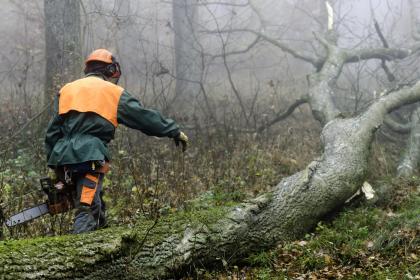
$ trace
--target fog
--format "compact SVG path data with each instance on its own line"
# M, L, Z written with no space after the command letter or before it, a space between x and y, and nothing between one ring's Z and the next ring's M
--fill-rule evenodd
M96 197L98 182L88 178L89 173L101 173L110 161L113 165L104 182L112 244L101 238L85 244L98 249L95 259L102 265L95 267L84 251L81 258L64 267L63 275L57 272L54 277L81 275L88 278L90 274L68 274L73 267L81 273L125 275L129 278L164 279L207 265L229 261L229 266L250 253L273 247L286 240L298 240L345 204L364 187L386 178L386 192L398 184L387 178L401 176L410 178L408 189L418 185L418 168L420 164L420 77L419 64L420 42L420 0L30 0L0 0L0 219L46 200L39 187L39 178L73 168L73 163L90 169L76 180L90 180L95 189L88 192ZM108 85L113 98L109 110L74 106L63 112L56 112L60 99L60 89L68 83L84 77L85 58L98 47L110 50L121 66L122 74L118 84L127 91L93 78L82 80ZM67 234L72 228L72 213L59 216L48 216L6 233L0 225L0 240ZM73 144L84 148L73 154L99 151L93 159L80 157L46 166L51 154L61 157ZM25 273L37 265L16 269L20 264L39 252L26 254L22 245L23 257L13 258L13 264L3 267L17 273ZM75 185L85 187L85 183L69 184L58 175L55 181L64 180L76 207L84 203L75 193ZM41 252L42 270L51 262L54 273L60 269L53 254ZM159 219L183 211L188 214L166 222L180 224L176 229L161 223ZM358 243L375 258L380 255L370 239ZM360 260L351 260L340 252L337 256L345 257L342 268L354 267L359 274ZM86 131L66 127L81 114ZM115 77L102 68L97 75L116 84ZM79 243L66 242L70 252L79 252ZM314 251L315 258L325 259L324 265L339 265ZM385 219L399 216L390 212L391 207L382 209ZM67 95L68 100L78 100L76 90ZM150 243L145 238L156 232L160 235ZM51 249L47 237L40 248ZM92 125L85 116L92 116L98 124ZM13 244L7 254L22 248ZM140 228L144 222L150 223L151 229ZM203 217L194 214L196 210L206 212ZM309 246L293 243L307 251ZM47 128L52 132L45 142ZM319 262L305 261L311 267ZM47 155L46 146L54 151ZM46 275L44 271L30 275ZM141 102L133 101L130 94Z
M121 85L148 107L155 108L174 118L185 120L183 125L191 129L203 122L212 127L222 125L247 132L260 131L270 122L275 130L296 126L288 121L277 127L277 116L302 95L309 92L309 76L319 70L321 60L328 53L321 38L336 42L339 49L352 51L383 48L384 44L374 26L375 18L389 48L409 49L416 42L412 35L412 13L417 16L418 6L411 8L408 1L358 0L330 1L333 11L333 30L327 30L328 16L325 2L309 0L281 1L272 0L190 1L188 6L177 5L182 2L160 1L93 0L80 2L80 18L75 16L62 27L56 26L53 42L46 42L46 26L48 22L44 5L47 1L1 0L0 53L0 100L3 105L0 109L1 123L7 128L6 137L50 105L51 101L65 83L83 76L84 60L91 51L98 48L106 48L113 52L122 67ZM335 104L347 115L359 114L382 92L416 81L419 77L416 54L403 59L386 59L385 69L379 57L345 64L333 83ZM80 43L66 50L65 40L69 41L70 33L66 28L72 25L80 29ZM309 107L302 106L297 124L305 120L318 130L319 126L312 118ZM65 18L70 10L63 9L55 19ZM69 64L76 70L68 70ZM56 66L47 65L53 62Z
M152 95L149 85L156 78L151 75L161 65L168 69L171 75L159 77L160 89L169 95L173 91L175 71L175 62L173 44L172 8L170 1L159 1L82 1L82 10L81 15L83 44L79 63L81 71L83 58L93 49L103 47L110 49L118 58L123 68L123 85L133 93L146 99ZM221 59L212 57L221 54L223 39L227 52L245 49L256 36L245 31L228 34L211 34L218 29L261 29L261 18L264 25L263 32L276 39L309 53L323 51L313 48L316 43L312 32L320 32L326 24L325 5L318 1L268 1L251 1L255 8L251 8L246 1L227 1L226 5L219 4L203 5L198 6L199 16L193 24L197 26L197 39L203 48L206 72L205 85L214 94L229 94L230 88ZM2 63L0 71L0 81L2 89L2 100L10 99L23 94L25 100L29 97L37 103L43 89L45 58L43 1L10 1L2 0L0 37ZM395 46L400 46L410 38L410 21L408 13L407 1L354 0L350 1L334 1L335 14L340 46L350 48L361 46L380 46L380 42L373 27L373 16L377 19L386 38ZM295 82L287 85L290 79L301 83L311 67L266 42L261 42L244 54L228 56L228 60L233 76L241 85L240 91L244 94L250 94L257 83L265 84L271 80L280 80L283 86L296 86Z

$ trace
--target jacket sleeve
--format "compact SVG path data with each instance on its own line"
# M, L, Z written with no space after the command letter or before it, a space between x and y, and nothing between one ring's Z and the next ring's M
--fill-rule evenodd
M179 128L173 119L163 118L161 114L158 111L150 109L146 109L137 99L131 96L128 92L124 90L120 98L118 108L118 123L122 124L131 128L139 130L150 136L165 137L173 138L179 134Z
M61 130L61 126L63 122L63 118L58 114L58 101L59 97L58 94L55 98L54 103L53 115L50 121L49 122L48 127L46 133L45 141L45 145L47 156L47 161L56 143L59 139L63 137L62 131Z

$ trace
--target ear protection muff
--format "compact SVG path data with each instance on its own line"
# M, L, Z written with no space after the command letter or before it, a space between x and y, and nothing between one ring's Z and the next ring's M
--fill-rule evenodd
M106 66L104 73L107 77L112 78L119 78L121 75L121 70L120 66L118 62L113 62L113 63Z

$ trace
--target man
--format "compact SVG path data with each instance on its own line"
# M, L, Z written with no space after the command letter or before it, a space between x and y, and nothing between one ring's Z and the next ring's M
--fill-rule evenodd
M76 186L74 201L76 211L73 229L73 233L80 233L94 230L105 225L105 206L102 200L102 182L109 165L110 157L107 145L114 137L114 132L119 123L153 136L173 138L178 147L181 142L184 152L188 142L188 138L179 128L173 120L163 118L159 112L144 108L140 102L117 84L121 74L120 66L110 51L103 49L97 49L90 54L85 62L85 77L65 85L55 99L55 111L48 127L45 140L48 162L48 166L54 169L58 175L58 178Z

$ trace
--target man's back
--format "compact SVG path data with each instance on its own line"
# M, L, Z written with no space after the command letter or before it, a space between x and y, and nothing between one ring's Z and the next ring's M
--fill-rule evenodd
M61 90L58 99L58 116L60 120L59 128L61 136L57 141L51 152L48 162L50 166L73 164L90 161L106 160L110 159L109 153L106 144L112 140L115 132L115 128L118 124L117 115L119 99L124 89L120 87L95 76L90 76L70 83L64 86Z
M63 115L71 111L84 112L92 112L97 114L109 121L116 127L118 126L117 115L119 100L121 95L124 90L123 88L102 79L96 76L88 76L68 84L63 87L60 92L59 105L59 114Z

